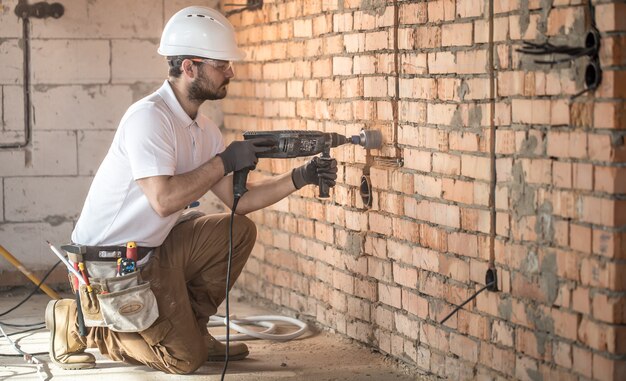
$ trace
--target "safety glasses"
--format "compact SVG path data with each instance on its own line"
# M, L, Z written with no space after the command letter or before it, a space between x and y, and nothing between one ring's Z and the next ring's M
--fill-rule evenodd
M208 64L212 66L216 69L225 73L230 70L233 69L232 64L230 61L225 61L209 59L197 58L190 58L190 60L196 63L199 63Z

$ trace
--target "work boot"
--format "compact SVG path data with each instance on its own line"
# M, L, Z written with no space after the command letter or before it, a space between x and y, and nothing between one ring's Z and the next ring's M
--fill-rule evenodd
M84 352L86 348L86 344L81 338L77 331L76 322L77 312L76 305L76 301L71 299L61 299L59 300L53 300L48 303L45 313L45 321L47 329L51 332L49 355L50 359L60 368L68 370L94 368L96 363L95 358L92 354Z
M204 336L205 343L208 348L208 356L207 361L225 361L226 353L226 345L217 340L209 334L210 335ZM229 361L241 360L248 356L249 350L245 343L237 342L230 342L229 349Z

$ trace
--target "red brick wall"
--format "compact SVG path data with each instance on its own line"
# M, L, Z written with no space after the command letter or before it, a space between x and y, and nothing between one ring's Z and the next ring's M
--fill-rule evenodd
M385 148L367 153L359 147L339 147L332 152L340 163L339 181L328 200L317 199L313 187L299 191L281 203L253 215L259 226L259 240L239 284L246 292L280 305L438 376L453 379L578 379L619 380L626 374L626 235L626 149L624 145L626 78L626 4L607 0L593 1L602 39L601 62L604 72L601 88L570 101L572 95L582 90L586 58L558 65L539 65L516 51L524 40L581 45L590 20L586 0L495 0L491 17L489 0L386 1L382 0L298 1L266 1L262 10L230 16L249 58L236 66L236 77L223 108L230 139L240 138L241 130L316 130L355 134L362 128L380 129L385 136ZM491 260L498 272L500 292L484 292L443 325L439 321L483 285ZM256 177L284 172L304 160L260 160ZM358 192L361 176L369 171L374 189L374 206L365 209ZM385 166L377 157L403 158L404 167Z

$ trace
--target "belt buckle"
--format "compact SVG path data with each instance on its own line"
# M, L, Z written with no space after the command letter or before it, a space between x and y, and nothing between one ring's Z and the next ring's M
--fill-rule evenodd
M113 251L107 250L99 250L98 253L98 258L106 259L117 258L121 258L123 253L119 250L111 250Z

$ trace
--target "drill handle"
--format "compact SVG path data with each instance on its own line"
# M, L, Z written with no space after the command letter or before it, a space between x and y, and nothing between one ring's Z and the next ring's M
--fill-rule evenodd
M329 185L325 182L323 178L319 178L318 180L319 196L321 198L329 198L330 194L330 189ZM327 161L331 161L331 158L329 153L329 149L325 149L323 153L320 156L320 160Z
M320 179L319 182L319 197L322 198L329 198L330 194L329 193L330 189L328 185L324 181Z
M233 172L233 194L235 199L239 199L248 191L246 187L247 179L250 170L254 168L248 167L237 171Z

